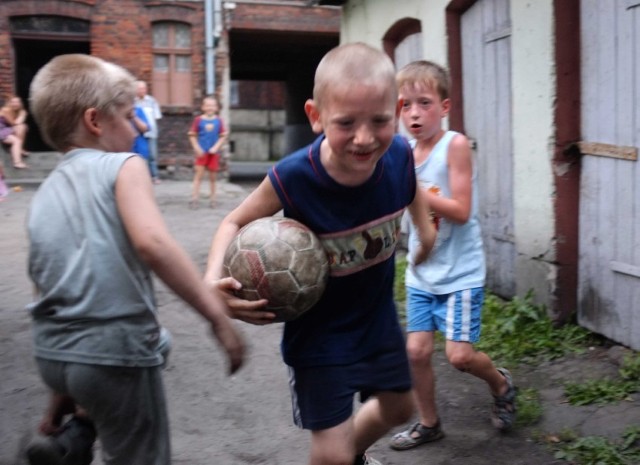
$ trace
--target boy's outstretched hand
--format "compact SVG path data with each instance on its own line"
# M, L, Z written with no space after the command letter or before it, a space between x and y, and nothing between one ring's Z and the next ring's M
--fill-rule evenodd
M244 361L246 350L245 344L238 331L233 327L232 323L229 319L223 318L216 322L211 324L212 331L215 337L222 348L226 352L229 363L229 375L234 374L242 365Z
M230 317L236 319L255 325L264 325L273 323L276 316L274 313L266 311L265 307L268 303L266 299L251 301L239 298L233 292L241 288L241 284L235 279L230 277L226 277L207 285L214 286L214 292L217 291L225 300L230 312Z

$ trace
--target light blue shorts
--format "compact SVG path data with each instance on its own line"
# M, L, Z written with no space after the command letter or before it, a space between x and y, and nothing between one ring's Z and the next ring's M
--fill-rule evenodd
M448 294L438 295L416 289L411 287L407 287L407 332L428 331L439 331L444 334L447 340L474 343L479 340L481 329L481 317L484 298L484 289L480 287L458 291Z

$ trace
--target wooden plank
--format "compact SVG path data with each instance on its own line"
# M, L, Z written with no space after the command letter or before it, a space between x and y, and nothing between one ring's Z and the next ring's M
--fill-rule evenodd
M640 267L618 261L612 260L610 263L611 270L617 273L621 273L627 275L638 278L640 278Z
M500 40L506 38L510 37L512 32L511 27L508 27L503 29L486 33L483 38L485 43L488 43Z
M637 161L638 155L638 151L637 147L625 146L604 143L580 141L578 144L580 151L583 155L591 155Z

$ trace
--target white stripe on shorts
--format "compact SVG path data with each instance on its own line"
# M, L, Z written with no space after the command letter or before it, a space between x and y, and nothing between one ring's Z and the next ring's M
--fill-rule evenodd
M471 309L471 289L467 289L462 292L461 298L462 300L461 304L462 308L462 318L461 333L460 340L465 341L470 341L470 331Z
M455 311L456 294L452 292L447 299L446 329L446 340L452 340L454 335Z
M296 381L295 380L295 371L290 367L288 367L289 377L289 384L291 396L292 408L294 423L298 427L302 428L302 423L300 410L299 408L297 396L295 388Z
M471 305L472 289L466 289L462 291L451 293L447 299L446 332L446 338L449 340L468 341L470 340L471 322ZM459 318L456 322L456 300L458 293L460 296L460 313ZM460 332L459 337L454 337L457 328Z

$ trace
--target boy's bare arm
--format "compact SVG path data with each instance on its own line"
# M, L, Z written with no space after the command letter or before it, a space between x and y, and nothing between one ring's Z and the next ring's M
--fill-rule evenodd
M455 223L462 224L468 221L471 212L473 167L471 150L469 146L468 139L463 135L457 135L450 143L447 156L448 166L449 187L451 191L449 199L430 192L426 195L432 209L436 214L446 219Z
M240 205L223 219L213 239L208 258L207 269L204 279L208 287L213 289L218 288L226 293L227 304L231 312L232 317L253 324L270 324L275 317L273 313L264 311L267 300L249 301L237 298L233 295L233 291L239 289L240 283L231 278L221 279L224 255L228 246L241 227L256 219L271 216L282 209L280 201L269 179L265 178L262 182Z
M225 132L220 134L218 141L209 149L209 152L213 154L220 152L228 137L228 132Z
M412 259L412 264L417 265L423 262L427 259L436 239L436 232L435 227L431 219L431 210L426 195L427 191L418 187L413 201L408 208L411 215L411 219L416 229L421 245Z
M189 141L196 156L200 156L204 153L198 142L197 135L197 134L191 132L188 134L189 140Z
M132 157L127 160L121 169L116 182L116 202L125 228L134 247L143 261L180 297L210 322L215 336L228 356L230 373L235 372L242 364L245 353L245 346L240 336L234 328L227 314L227 307L223 298L217 293L212 292L203 284L200 273L188 255L171 235L156 204L152 186L145 160L139 157Z
M148 131L148 125L140 118L136 116L134 116L133 121L136 128L138 132L142 134Z

